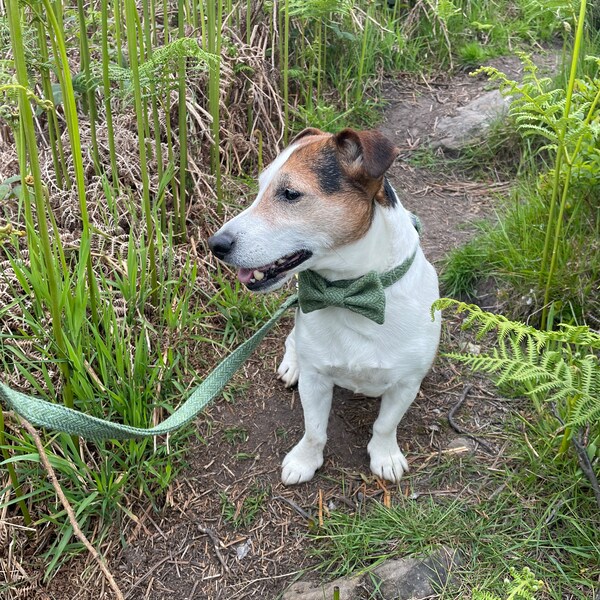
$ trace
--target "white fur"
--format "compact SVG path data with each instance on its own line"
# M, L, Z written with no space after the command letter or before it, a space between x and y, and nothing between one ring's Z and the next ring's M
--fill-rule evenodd
M416 250L414 262L403 278L385 290L386 298L385 323L381 325L346 309L330 307L307 314L297 311L295 326L286 341L286 351L277 373L287 387L298 382L305 423L305 435L283 460L282 481L287 485L309 481L323 462L323 452L327 437L327 426L334 384L365 395L382 398L379 415L374 424L372 437L368 445L372 473L389 481L399 481L409 466L396 441L397 426L417 394L422 380L434 360L440 336L440 314L432 320L429 308L438 297L437 275L420 248L418 235L407 212L398 201L396 207L385 207L376 203L372 223L365 236L353 243L336 248L328 237L326 224L310 222L310 213L288 223L270 224L253 213L270 183L295 149L293 145L284 151L261 177L259 194L254 204L221 228L236 235L235 253L227 261L239 267L251 268L264 264L302 248L312 250L313 256L294 271L310 268L330 280L355 278L373 270L383 273L398 265ZM340 220L337 213L331 220Z
M428 371L436 354L440 333L440 318L438 313L432 322L429 308L438 297L437 274L418 246L414 263L406 275L386 290L386 321L382 326L346 309L328 308L306 314L297 310L296 323L286 342L286 353L277 373L288 387L298 380L300 395L305 415L305 435L284 459L282 481L288 485L310 480L322 464L333 386L337 385L368 396L382 397L379 415L373 426L373 436L368 445L372 473L390 481L398 481L409 466L397 443L396 436L397 426L417 394L422 380ZM411 255L418 243L418 237L408 214L401 206L391 209L377 206L372 226L364 238L326 256L310 268L331 280L357 277L371 270L385 272Z

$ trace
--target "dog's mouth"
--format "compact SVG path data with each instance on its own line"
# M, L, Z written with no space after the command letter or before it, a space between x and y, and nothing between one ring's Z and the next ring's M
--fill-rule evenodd
M254 291L263 289L269 287L274 283L284 278L287 273L307 260L312 256L312 252L304 249L280 258L273 262L263 266L252 269L242 268L238 269L238 279L245 284L247 288Z

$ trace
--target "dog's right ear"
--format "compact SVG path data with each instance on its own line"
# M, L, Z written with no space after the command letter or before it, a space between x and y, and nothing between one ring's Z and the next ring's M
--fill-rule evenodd
M316 128L309 127L300 132L297 136L294 137L291 143L295 143L304 137L322 135L326 133Z

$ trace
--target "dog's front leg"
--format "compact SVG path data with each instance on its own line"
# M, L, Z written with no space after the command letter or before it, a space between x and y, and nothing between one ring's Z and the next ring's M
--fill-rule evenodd
M405 413L417 395L421 381L400 383L382 395L379 415L373 426L373 434L367 448L371 461L370 466L373 473L379 477L394 482L399 482L404 473L409 470L408 463L405 457L399 448L397 441L397 427Z
M333 381L317 372L301 370L299 380L299 391L304 414L305 432L301 440L286 456L282 465L282 482L286 485L293 485L308 481L313 477L315 472L323 463L323 451L327 438L327 427L333 392Z
M282 361L277 370L278 378L283 381L286 387L292 387L298 382L299 376L299 372L295 341L295 326L288 336L285 343L285 352Z

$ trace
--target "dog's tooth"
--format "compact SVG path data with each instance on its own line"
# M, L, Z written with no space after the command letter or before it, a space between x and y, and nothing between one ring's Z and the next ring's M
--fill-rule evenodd
M253 277L249 279L250 283L255 283L256 281L257 280Z
M276 263L277 264L281 265L282 264L286 261L285 260L284 258L281 258L277 260Z
M264 277L265 275L261 271L255 270L253 273L255 279L259 281L261 281Z

